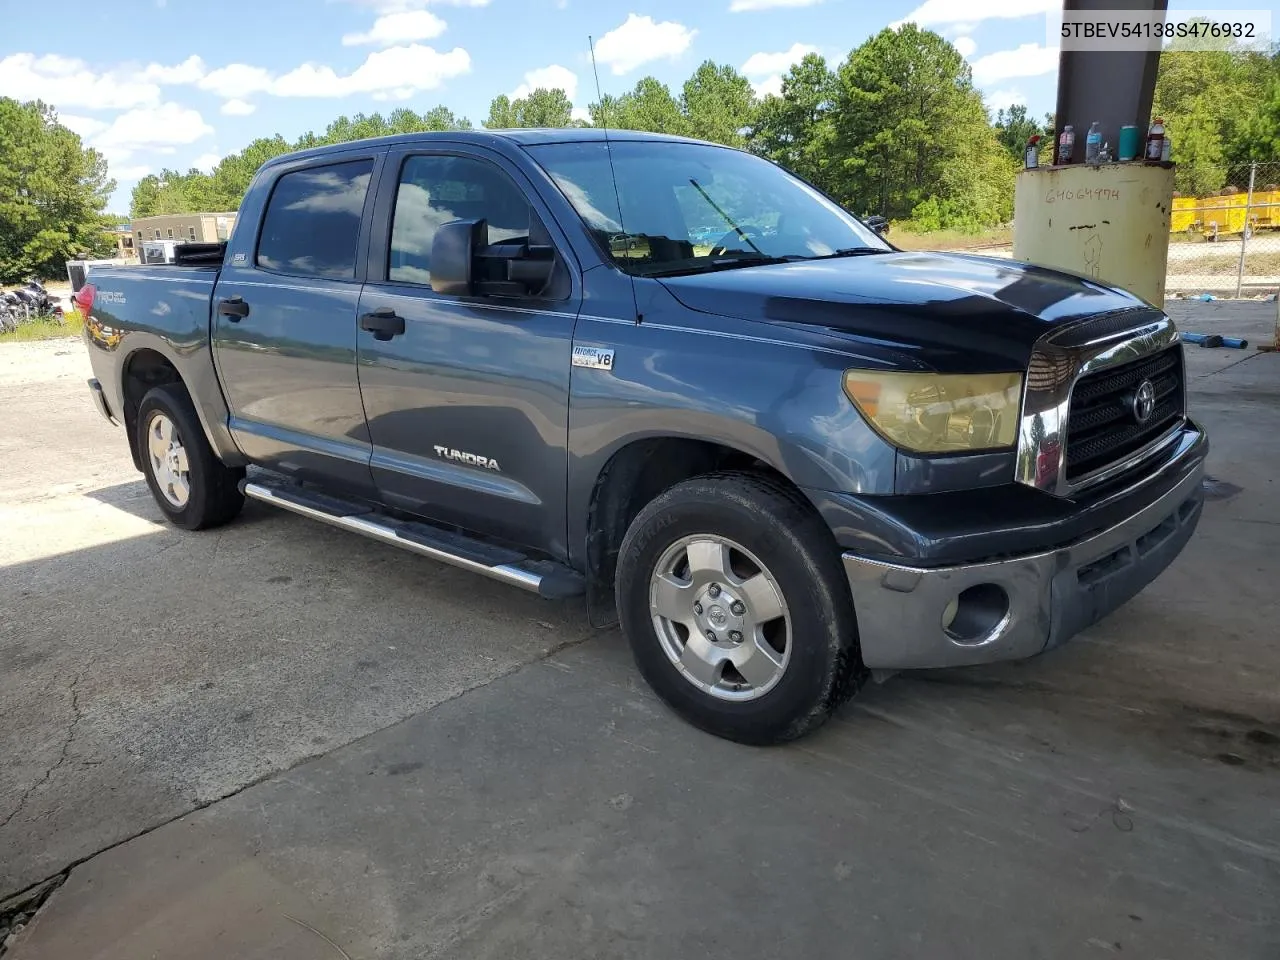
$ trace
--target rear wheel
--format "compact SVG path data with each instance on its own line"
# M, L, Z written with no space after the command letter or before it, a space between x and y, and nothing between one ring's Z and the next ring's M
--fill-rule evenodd
M835 544L826 525L800 494L767 477L751 474L719 474L687 480L662 494L639 513L623 540L616 587L621 622L641 672L658 694L688 721L719 736L751 744L777 743L798 737L823 723L831 711L856 690L865 672L860 663L852 604Z
M152 389L145 395L139 408L136 440L143 465L143 471L155 500L171 522L186 529L196 530L226 524L240 513L244 500L238 485L245 474L243 468L230 468L218 460L207 440L189 395L181 384L165 384Z

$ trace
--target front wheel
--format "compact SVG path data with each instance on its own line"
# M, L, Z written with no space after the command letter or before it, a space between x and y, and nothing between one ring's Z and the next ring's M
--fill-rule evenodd
M623 541L615 588L621 623L643 676L669 705L694 725L730 740L769 745L798 737L822 724L830 712L857 689L866 673L858 652L854 613L837 546L824 522L799 493L770 478L753 474L721 474L695 478L674 486L645 507L633 521Z

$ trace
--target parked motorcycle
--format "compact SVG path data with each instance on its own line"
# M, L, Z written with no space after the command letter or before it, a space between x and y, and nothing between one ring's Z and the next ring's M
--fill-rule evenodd
M60 321L64 315L60 303L51 297L45 287L36 278L29 278L23 285L14 292L28 307L31 313L37 317L51 317Z
M8 332L14 330L27 316L21 300L15 293L0 290L0 332Z

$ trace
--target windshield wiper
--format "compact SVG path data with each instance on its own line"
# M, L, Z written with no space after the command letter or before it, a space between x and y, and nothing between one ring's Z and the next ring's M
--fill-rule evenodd
M787 263L809 259L801 256L773 256L749 254L718 257L707 262L681 267L674 267L644 274L653 277L671 277L715 272L746 267Z
M818 260L888 253L894 252L885 248L881 248L866 246L854 246L856 247L839 248L831 254L816 256L809 259Z

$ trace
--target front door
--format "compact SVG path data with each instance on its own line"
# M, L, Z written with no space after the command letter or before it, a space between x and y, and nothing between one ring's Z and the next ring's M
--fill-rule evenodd
M389 156L377 204L367 280L360 300L360 317L376 313L403 318L403 332L382 341L366 330L358 334L359 376L371 443L373 476L383 500L402 509L512 543L564 556L568 405L571 343L580 297L576 266L564 257L569 248L519 170L487 151L458 147L443 151L406 151ZM486 219L490 244L528 237L532 224L550 227L558 251L555 277L542 293L519 297L438 295L430 287L430 248L438 225L457 219Z
M364 493L374 492L369 463L372 448L367 432L356 367L356 317L364 265L358 254L359 239L376 157L358 156L338 162L288 166L273 184L264 209L242 211L245 224L260 216L262 228L256 239L250 230L238 231L213 297L215 362L231 413L230 428L239 447L252 461L297 477Z

